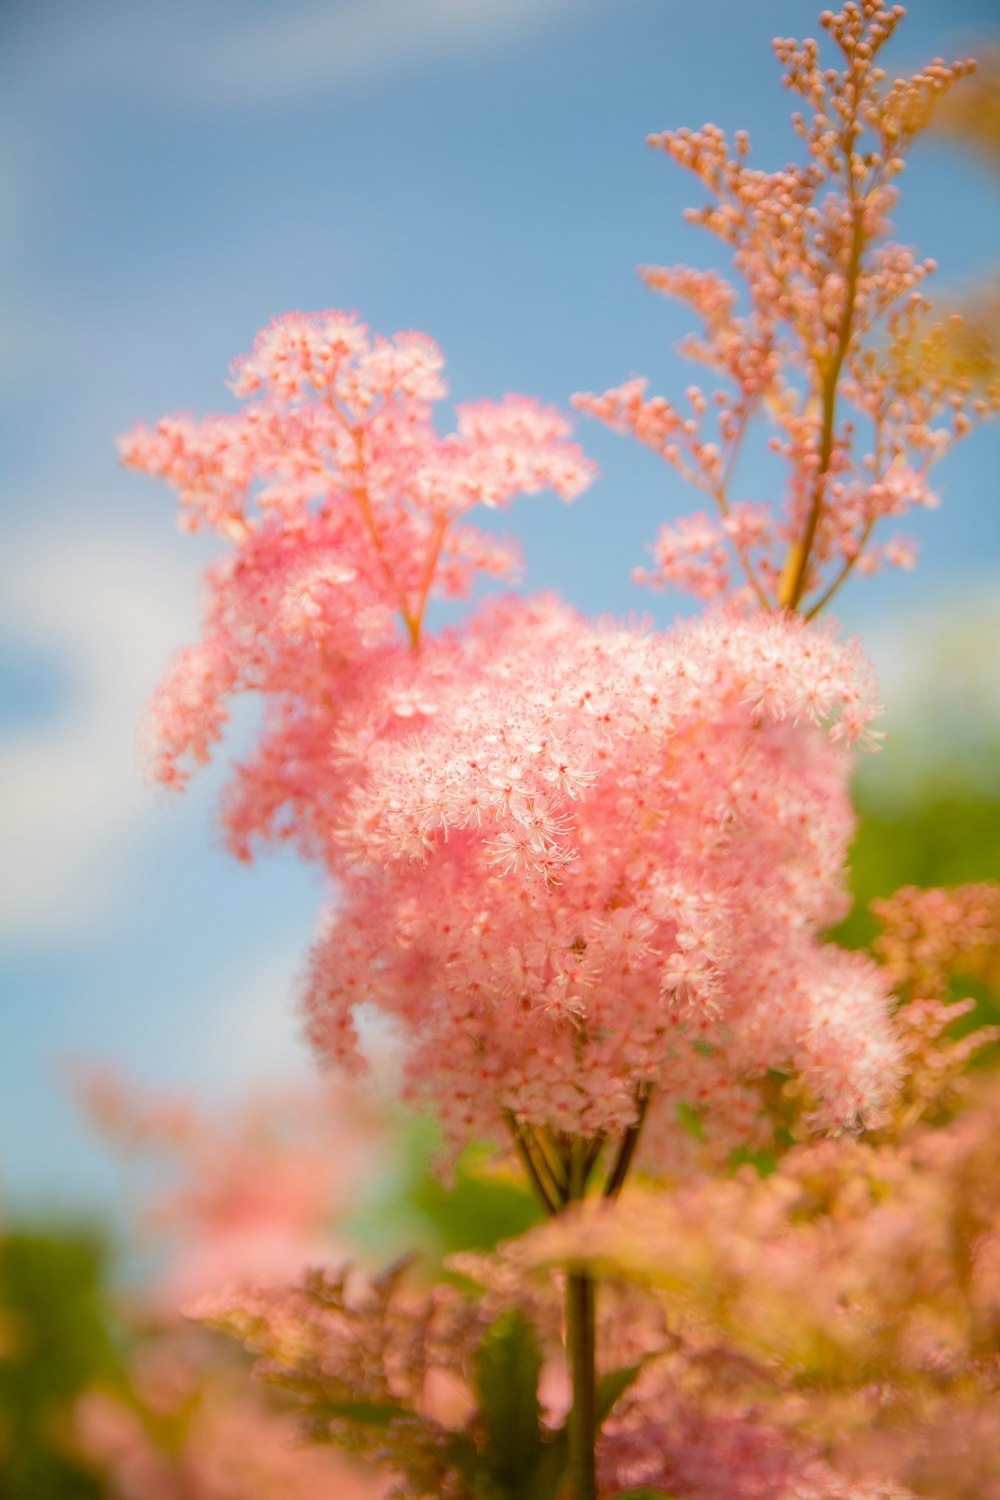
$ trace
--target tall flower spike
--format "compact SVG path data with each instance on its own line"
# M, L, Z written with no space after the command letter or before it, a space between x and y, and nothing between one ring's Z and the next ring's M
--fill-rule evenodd
M851 573L914 564L914 546L906 537L877 538L880 523L936 502L928 471L972 425L1000 407L1000 371L993 351L977 340L978 361L942 358L942 349L956 347L956 329L935 323L920 286L935 264L886 239L905 155L942 97L973 70L972 62L934 63L887 88L878 56L904 15L903 7L862 0L820 18L840 56L840 68L823 68L817 42L778 38L773 45L788 88L803 101L792 123L805 148L805 161L770 173L750 166L748 133L738 130L731 143L718 127L669 130L649 137L650 144L693 173L709 191L711 203L686 215L729 245L741 290L721 275L680 266L643 268L640 274L651 289L686 302L700 319L703 332L684 341L681 349L709 372L710 386L690 386L682 404L648 395L644 380L574 399L578 408L645 443L712 501L717 518L699 514L663 528L653 548L653 566L637 570L637 582L681 588L709 600L729 589L733 563L743 576L742 595L761 606L818 613ZM748 428L761 415L774 426L770 446L785 462L788 478L781 508L734 499L734 479Z

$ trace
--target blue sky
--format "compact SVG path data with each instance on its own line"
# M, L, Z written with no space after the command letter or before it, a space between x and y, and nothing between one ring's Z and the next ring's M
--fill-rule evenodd
M8 0L0 27L0 189L7 228L0 248L3 555L0 740L3 811L0 1193L17 1201L113 1199L114 1181L65 1098L64 1070L71 1057L113 1058L133 1076L219 1097L266 1076L309 1066L296 1041L291 999L319 901L314 875L281 858L244 871L217 850L212 827L213 770L184 801L162 801L140 782L133 727L172 647L196 633L202 544L175 533L169 494L117 469L113 437L140 417L227 406L227 365L271 316L293 308L355 308L379 331L421 327L442 343L456 400L523 390L556 402L643 372L668 396L689 381L671 346L685 330L684 313L641 289L633 270L641 261L709 263L714 245L680 221L695 185L643 142L649 130L707 121L750 128L758 161L773 167L790 155L789 108L768 43L774 34L816 34L814 8L797 0L187 0ZM648 454L588 423L580 435L604 476L571 510L543 497L512 513L535 587L555 587L590 612L653 609L664 622L687 601L644 596L628 582L660 520L692 508L692 496ZM1000 567L997 437L978 435L943 468L944 509L921 519L922 570L846 595L842 611L897 668L956 597L995 600ZM998 255L998 197L988 172L940 143L924 145L906 176L897 237L939 258L942 284L959 285L986 271ZM916 0L889 59L900 72L936 54L964 56L991 30L988 0Z

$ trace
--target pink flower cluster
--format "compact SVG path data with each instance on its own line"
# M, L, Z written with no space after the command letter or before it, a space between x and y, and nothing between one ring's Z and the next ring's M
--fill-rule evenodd
M387 1500L388 1480L373 1470L365 1471L324 1446L307 1447L297 1440L297 1424L291 1413L278 1410L250 1385L244 1366L234 1361L227 1370L210 1350L208 1337L200 1330L150 1342L133 1361L129 1398L94 1388L80 1400L75 1417L76 1442L99 1474L107 1500L238 1500L251 1495L257 1500L282 1500L290 1494L301 1500Z
M805 147L805 161L771 173L749 166L749 135L738 130L731 145L720 128L667 130L649 141L702 181L714 201L687 215L730 246L743 293L722 275L681 266L642 269L650 288L688 303L704 327L681 348L719 381L711 390L689 386L683 405L647 395L646 381L637 378L602 394L575 397L577 407L647 444L710 499L715 509L663 527L653 550L654 566L636 573L642 583L679 587L709 600L729 591L736 560L746 597L764 606L819 611L852 571L914 565L915 546L903 536L874 540L875 528L915 506L937 505L927 471L974 422L1000 406L1000 374L994 356L972 362L943 356L955 343L954 330L932 324L919 284L936 267L886 239L905 153L938 102L974 65L935 63L886 89L878 55L905 12L876 0L852 1L820 18L841 54L842 68L823 68L816 42L778 39L774 45L787 85L806 105L792 122ZM784 461L788 478L783 508L733 497L733 485L747 430L763 414L776 429L769 446Z
M164 422L125 441L127 461L172 480L187 518L212 521L231 541L232 553L214 567L206 640L181 655L154 705L155 759L166 782L209 754L234 692L256 690L266 705L260 743L231 781L223 812L232 848L246 858L255 842L292 838L338 882L332 919L312 959L308 1028L319 1053L343 1061L354 1055L356 1014L372 1003L407 1037L407 1084L439 1105L456 1145L507 1122L543 1125L593 1141L637 1123L653 1090L651 1141L674 1129L677 1104L709 1116L705 1132L722 1152L760 1130L761 1100L749 1085L776 1067L800 1073L819 1120L836 1127L876 1115L892 1085L896 1052L885 1011L885 982L870 961L821 943L818 934L843 911L842 865L852 826L842 742L865 739L876 706L856 651L792 618L720 614L669 635L586 621L549 599L479 610L462 633L427 638L421 627L430 592L461 593L497 560L491 542L462 519L475 502L492 506L545 485L572 496L590 473L560 417L520 399L460 408L457 434L439 440L430 424L430 402L442 389L436 348L415 334L375 340L351 317L281 318L237 367L236 391L263 398L235 417Z
M197 1315L249 1344L261 1375L299 1398L308 1435L390 1469L398 1495L672 1493L694 1500L913 1500L914 1491L965 1500L1000 1494L989 1426L998 1386L1000 1187L990 1151L1000 1113L995 1088L975 1100L961 1070L998 1030L953 1038L952 972L997 973L996 888L901 893L876 908L885 929L869 957L824 940L848 905L843 869L854 824L847 786L851 746L877 743L875 686L855 644L808 624L851 574L914 561L911 543L874 534L913 505L934 505L929 466L1000 400L1000 371L986 346L931 323L920 285L933 266L887 239L904 154L938 102L973 66L940 62L889 86L878 58L904 12L872 0L822 15L843 66L823 68L817 43L777 39L804 160L772 174L751 167L746 132L668 130L651 141L701 180L713 202L690 215L729 246L744 292L713 270L646 268L646 283L691 305L704 328L685 348L713 377L673 404L636 381L575 404L652 447L713 505L662 529L645 582L683 586L707 600L731 593L734 558L746 579L735 600L669 632L582 617L551 597L477 604L460 629L428 632L430 599L471 597L482 578L512 578L518 552L468 517L546 488L570 500L593 472L561 415L521 396L457 407L455 432L439 437L431 411L444 392L440 351L417 332L382 338L339 311L278 318L233 369L238 413L141 427L123 442L124 461L176 488L184 527L213 527L227 549L212 568L204 638L179 655L152 708L150 756L162 782L179 786L221 739L234 696L255 693L264 706L259 741L228 782L222 816L235 854L289 839L330 878L333 894L306 982L306 1029L320 1058L357 1068L368 1015L387 1020L408 1097L435 1106L451 1150L508 1132L549 1221L496 1252L453 1257L458 1282L412 1292L401 1263L376 1280L346 1267L273 1290L252 1283L322 1249L323 1194L345 1186L331 1159L251 1130L193 1153L191 1123L168 1117L167 1135L199 1171L166 1208L197 1233L174 1267L173 1292L231 1277ZM129 1402L95 1391L80 1418L128 1498L282 1487L281 1417L199 1366L201 1335L166 1329L133 1368ZM757 416L768 417L789 476L781 508L733 494L743 442ZM314 1451L286 1481L306 1495L340 1481ZM618 1197L638 1147L658 1184ZM159 1417L192 1440L164 1452ZM345 1468L342 1493L381 1493ZM954 1483L960 1456L976 1470L973 1490ZM840 1138L802 1145L814 1125Z
M311 1035L319 1051L348 1059L354 1051L354 1016L369 1003L393 1018L406 1038L405 1071L413 1090L430 1094L457 1142L494 1132L501 1115L593 1139L634 1124L641 1096L653 1088L653 1116L673 1123L678 1100L729 1123L744 1140L758 1109L739 1086L777 1066L802 1072L825 1122L839 1127L877 1110L893 1080L895 1050L886 1015L884 981L871 961L821 943L817 934L844 911L843 862L853 823L845 788L846 756L815 725L833 718L832 737L860 736L875 710L853 649L792 619L720 614L661 636L608 623L592 626L545 600L481 615L460 651L448 643L441 664L431 653L420 691L427 711L417 732L370 745L365 775L341 811L335 836L342 858L339 893L329 931L314 954L309 1002Z
M341 1080L252 1096L217 1120L193 1108L188 1100L151 1099L104 1071L84 1076L79 1092L87 1113L130 1165L147 1170L156 1162L155 1189L146 1184L142 1216L136 1215L136 1234L152 1233L160 1250L169 1245L169 1255L148 1299L149 1309L173 1319L186 1302L221 1285L291 1278L306 1264L349 1258L353 1251L334 1227L362 1197L367 1182L385 1168L387 1124L376 1112L370 1092Z
M569 500L585 486L592 472L559 414L521 396L457 407L457 431L440 439L432 423L432 403L444 394L441 353L428 337L410 333L374 339L354 315L331 312L282 317L259 335L250 356L235 364L235 393L252 398L239 413L197 420L177 416L134 431L120 444L126 464L167 481L179 492L181 523L188 529L210 524L235 547L210 573L212 596L204 640L180 654L154 705L150 737L157 774L167 784L184 778L186 762L203 763L220 737L232 694L250 689L266 696L272 713L252 778L257 811L270 798L276 807L297 784L327 782L323 800L338 797L337 777L330 778L329 721L345 718L373 675L396 672L405 653L396 621L402 621L406 642L416 647L430 595L465 597L479 575L510 578L518 563L517 549L463 520L473 506L504 507L517 495L549 488ZM420 706L406 695L405 674L391 711L404 720ZM242 839L239 805L233 839Z
M995 882L980 882L951 889L904 887L888 898L873 902L872 909L884 929L872 947L902 992L921 998L941 998L946 994L948 976L953 973L1000 980L1000 889Z

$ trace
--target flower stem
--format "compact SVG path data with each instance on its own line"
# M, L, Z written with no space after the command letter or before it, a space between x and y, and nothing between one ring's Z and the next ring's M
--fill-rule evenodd
M850 346L865 237L864 222L864 204L856 201L852 195L853 228L846 277L844 310L837 344L822 378L820 396L822 417L817 466L811 503L803 535L790 549L779 591L779 606L796 611L809 584L809 562L823 510L824 500L835 443L837 402L841 372ZM851 163L849 158L847 171L850 175Z
M596 1312L597 1284L593 1275L584 1270L569 1270L566 1279L566 1344L573 1401L567 1421L569 1494L572 1500L596 1500L596 1446L598 1430L596 1395ZM519 1123L511 1110L504 1110L503 1117L527 1175L546 1213L554 1217L565 1207L582 1202L606 1140L603 1134L589 1140L557 1137L541 1128ZM616 1198L628 1173L648 1109L651 1087L642 1085L636 1095L637 1117L622 1137L603 1195Z
M521 1127L511 1111L504 1111L504 1119L527 1176L546 1213L550 1215L557 1213L560 1206L560 1196L558 1190L546 1177L545 1167L539 1160L532 1148L530 1131Z
M651 1090L647 1084L639 1088L636 1100L637 1110L636 1120L625 1132L615 1161L610 1173L604 1189L604 1196L614 1199L618 1196L624 1183L637 1147L648 1108Z
M596 1286L592 1276L582 1272L569 1272L566 1284L566 1316L567 1342L573 1399L568 1421L568 1444L569 1472L572 1500L597 1500L595 1451L597 1434L595 1361L596 1351Z

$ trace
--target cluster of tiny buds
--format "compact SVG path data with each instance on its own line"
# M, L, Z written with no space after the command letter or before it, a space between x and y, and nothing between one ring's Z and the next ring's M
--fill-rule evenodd
M635 379L599 395L578 395L576 406L650 447L719 508L717 521L702 513L663 529L653 549L655 566L637 571L637 580L712 598L729 589L733 561L746 578L745 596L766 608L822 609L851 573L872 573L883 565L913 566L915 547L906 537L872 538L877 524L912 507L937 504L926 473L974 424L1000 407L1000 370L967 329L933 322L920 286L937 265L886 239L905 152L944 94L973 70L974 63L934 61L916 75L888 84L876 59L906 12L865 0L822 15L822 23L845 60L842 69L822 67L818 42L779 38L773 43L788 87L808 106L792 123L806 146L805 161L768 172L749 165L750 137L741 129L731 139L716 125L663 131L648 139L707 187L712 201L685 214L729 245L745 296L724 276L683 266L643 267L639 273L651 289L686 302L698 316L703 331L682 341L681 351L722 380L708 392L689 386L685 413ZM758 415L775 424L769 446L788 466L787 492L781 513L732 496L731 489L746 431Z

